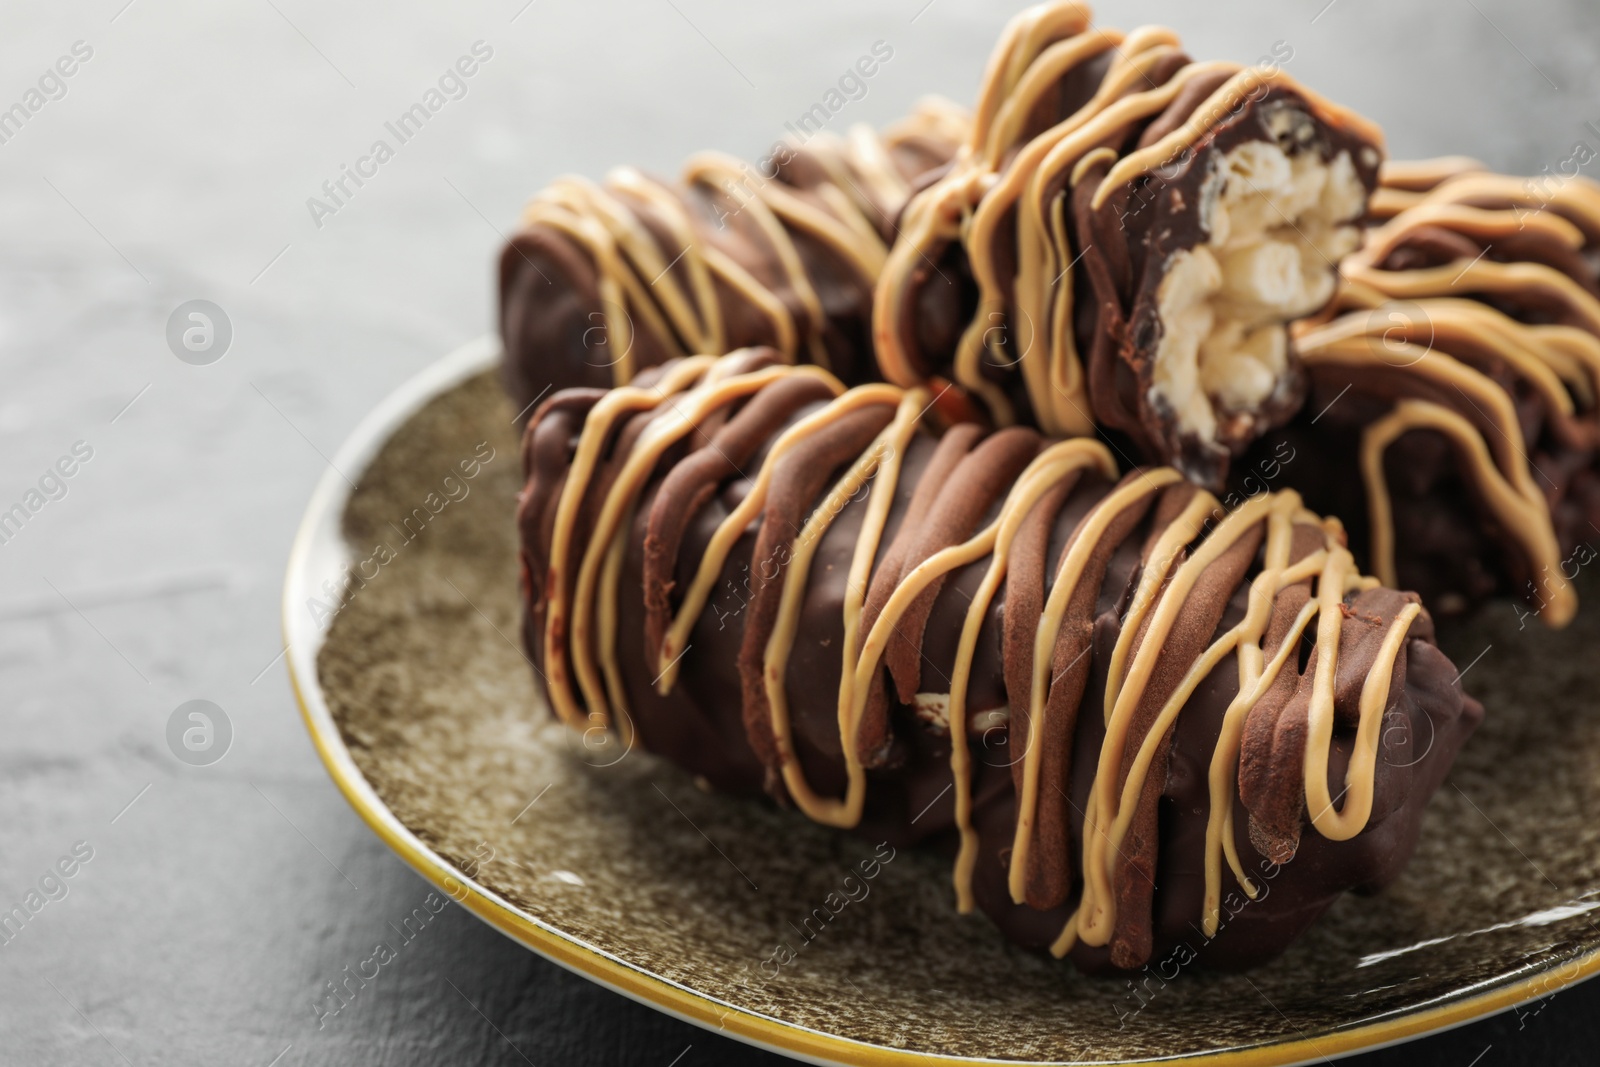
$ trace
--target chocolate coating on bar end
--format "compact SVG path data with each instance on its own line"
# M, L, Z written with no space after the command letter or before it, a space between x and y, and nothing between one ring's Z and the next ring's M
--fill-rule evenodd
M714 152L691 157L678 184L666 184L629 167L613 171L602 186L573 176L556 181L526 205L522 229L502 251L499 268L500 317L506 385L519 410L556 388L625 385L637 372L693 352L718 354L751 344L773 345L790 361L816 362L850 381L868 381L875 371L868 338L871 291L904 201L925 177L947 163L965 129L966 119L953 105L928 99L908 118L880 133L859 125L844 137L817 131L802 144L782 142L755 166Z
M928 842L953 851L957 910L983 910L1014 942L1068 956L1084 970L1129 969L1174 956L1224 968L1255 965L1281 952L1341 891L1382 887L1409 858L1425 805L1483 710L1462 692L1418 601L1356 573L1336 522L1307 513L1293 493L1265 494L1230 512L1168 467L1118 477L1108 449L1091 439L1052 442L1020 427L987 435L969 424L936 439L921 425L929 394L880 384L849 390L819 368L779 366L769 350L667 363L645 387L561 393L543 403L524 437L527 484L520 503L527 644L555 713L576 729L607 727L731 793L765 793L821 822L902 843Z

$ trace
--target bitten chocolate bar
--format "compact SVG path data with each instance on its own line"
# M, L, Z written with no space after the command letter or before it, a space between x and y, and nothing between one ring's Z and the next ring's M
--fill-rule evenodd
M1373 124L1318 97L1273 63L1253 67L1191 60L1171 31L1149 26L1129 33L1093 26L1086 5L1056 2L1031 9L1012 22L990 60L966 147L939 179L910 200L877 290L873 332L884 377L902 386L933 385L948 418L980 415L999 425L1032 424L1053 435L1112 431L1130 440L1147 460L1172 464L1198 485L1221 487L1232 457L1297 409L1305 388L1286 337L1288 322L1320 310L1334 295L1337 261L1354 248L1382 157L1382 134Z

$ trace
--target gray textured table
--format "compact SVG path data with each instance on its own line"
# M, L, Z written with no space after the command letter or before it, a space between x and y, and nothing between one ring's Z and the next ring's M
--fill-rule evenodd
M0 543L0 682L7 737L0 759L0 901L7 909L44 881L45 903L0 949L0 1060L7 1064L620 1063L661 1066L774 1060L605 992L519 949L457 908L448 908L342 1013L319 1021L313 1002L425 895L427 887L365 829L325 777L296 715L280 657L277 592L289 541L313 482L356 420L401 380L492 323L491 259L524 196L555 175L631 161L665 172L701 146L753 156L880 38L895 55L834 121L888 121L928 90L970 100L987 48L1013 5L914 0L870 6L829 0L777 9L722 0L649 0L603 7L564 0L481 0L400 8L375 2L139 0L34 1L0 9L1 110L0 185L0 512L22 502L31 514ZM1377 6L1350 1L1102 4L1108 23L1168 22L1199 55L1248 61L1288 41L1291 72L1385 123L1396 155L1466 152L1519 172L1557 166L1579 141L1600 149L1600 10L1589 0L1525 4L1496 0ZM1358 1061L1365 1064L1589 1061L1600 984L1558 994L1551 1003ZM225 759L199 768L176 759L167 726L178 705L197 698L220 706L234 735ZM233 331L225 357L203 366L174 357L168 317L194 298L221 306ZM472 77L403 145L384 131L477 44ZM369 175L334 199L322 188L358 166ZM364 163L377 139L391 141L393 157Z

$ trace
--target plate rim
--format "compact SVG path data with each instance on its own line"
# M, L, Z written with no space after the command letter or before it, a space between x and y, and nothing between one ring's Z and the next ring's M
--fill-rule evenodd
M497 931L560 966L628 998L705 1029L720 1032L769 1051L813 1063L881 1067L1018 1063L1014 1060L952 1056L877 1045L771 1017L724 1002L635 965L525 913L436 854L393 814L363 775L343 741L321 688L315 662L327 631L298 606L325 590L330 562L350 560L340 524L353 485L398 427L435 397L501 362L499 338L487 335L467 343L405 380L357 423L318 480L298 526L288 558L281 608L289 682L317 755L344 798L381 841L424 878ZM1081 1061L1077 1062L1181 1062L1229 1067L1282 1067L1371 1051L1447 1030L1553 994L1600 973L1600 946L1574 960L1540 967L1513 981L1485 980L1482 991L1449 993L1438 1003L1416 1009L1400 1009L1366 1022L1317 1035L1252 1046L1131 1061ZM1576 966L1570 977L1552 973Z

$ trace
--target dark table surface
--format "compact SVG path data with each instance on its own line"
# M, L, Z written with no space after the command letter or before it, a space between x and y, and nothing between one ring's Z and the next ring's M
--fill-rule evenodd
M622 1063L662 1067L779 1060L615 996L528 953L451 907L356 1004L319 1029L313 1003L320 989L423 895L425 885L365 829L324 775L299 721L281 661L277 597L287 548L312 485L357 419L402 380L492 324L491 259L527 193L564 171L595 175L625 160L665 173L700 147L754 156L878 39L895 53L838 122L891 120L927 91L970 101L990 42L1016 5L957 0L760 5L721 0L654 0L602 5L563 0L469 0L433 5L295 0L32 0L0 8L0 109L19 101L32 112L0 147L0 510L22 500L62 455L92 453L0 550L0 899L9 905L79 841L93 857L0 953L0 1060L7 1064ZM1558 166L1579 142L1600 147L1600 11L1591 0L1469 0L1377 5L1338 0L1185 3L1103 3L1108 24L1169 23L1200 56L1250 61L1287 41L1292 73L1384 123L1396 156L1465 152L1520 173ZM1353 1061L1365 1065L1593 1062L1600 984L1590 983L1534 1007ZM490 54L452 100L330 214L307 207L475 43ZM204 768L181 764L166 739L173 710L192 698L214 701L233 729L227 757ZM233 331L225 357L202 367L176 359L167 339L168 317L193 298L220 305Z

